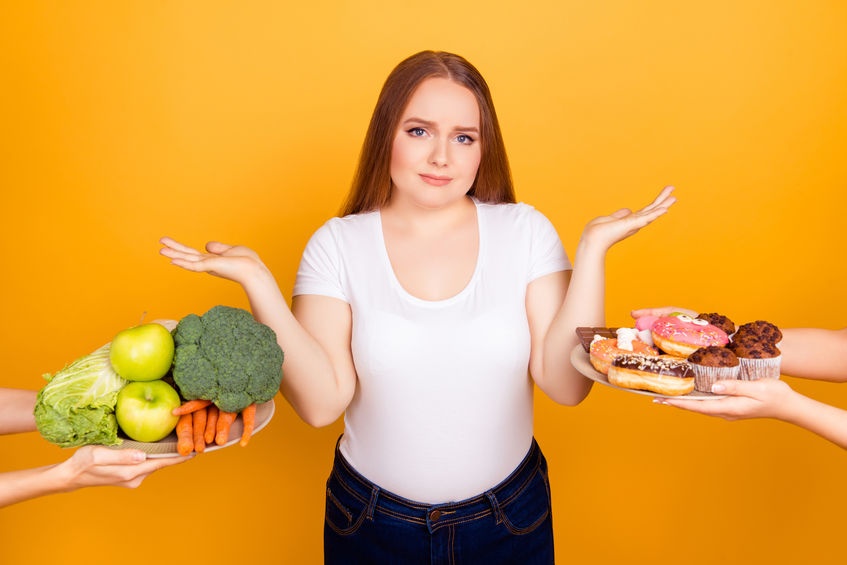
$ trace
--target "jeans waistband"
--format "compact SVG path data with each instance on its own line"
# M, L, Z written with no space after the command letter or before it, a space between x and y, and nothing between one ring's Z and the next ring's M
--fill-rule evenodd
M373 518L374 514L381 513L400 519L425 525L432 530L442 526L484 518L493 514L499 522L498 510L517 497L538 471L542 464L543 456L534 437L530 449L525 457L512 473L500 483L488 490L474 497L460 501L434 504L413 501L381 488L357 472L346 460L336 445L335 460L332 473L349 489L364 501L368 501L368 518Z

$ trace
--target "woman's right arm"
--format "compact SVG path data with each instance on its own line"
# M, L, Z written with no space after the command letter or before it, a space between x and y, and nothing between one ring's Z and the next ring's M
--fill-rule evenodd
M303 420L313 426L329 425L339 418L351 400L355 391L356 377L350 344L352 317L348 303L326 296L308 295L295 297L290 310L273 276L254 251L242 246L230 246L215 241L207 244L205 253L184 245L170 238L163 238L161 252L175 265L193 272L204 272L239 283L245 289L254 317L274 330L284 354L282 393Z

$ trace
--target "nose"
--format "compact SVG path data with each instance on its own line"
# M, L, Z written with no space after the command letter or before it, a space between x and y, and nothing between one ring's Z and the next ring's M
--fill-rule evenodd
M436 166L441 167L448 165L448 152L449 142L444 139L440 139L436 138L433 142L432 150L430 156L430 163Z

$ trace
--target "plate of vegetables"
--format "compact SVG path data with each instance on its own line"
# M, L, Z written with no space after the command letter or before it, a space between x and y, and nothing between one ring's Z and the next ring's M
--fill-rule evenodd
M74 361L55 373L45 375L47 383L39 392L34 410L36 426L43 438L59 446L103 445L119 449L137 448L152 456L163 457L215 450L235 444L246 445L252 436L268 424L275 410L273 399L278 392L282 376L283 353L272 329L254 319L250 311L218 304L202 315L190 314L177 321L166 320L134 327L119 333L113 341ZM133 355L115 355L119 338L129 332L134 332ZM168 360L153 367L153 361L166 355ZM154 353L148 357L134 357L138 351ZM131 363L116 363L116 359L131 360Z
M212 403L190 401L183 404L183 411L196 407L196 409L182 415L176 429L164 439L150 443L139 442L124 437L121 445L111 446L118 449L138 449L145 452L149 458L171 457L188 454L192 452L201 453L214 451L237 444L246 446L251 437L268 425L275 411L275 401L271 400L263 403L251 405L239 414L222 412Z

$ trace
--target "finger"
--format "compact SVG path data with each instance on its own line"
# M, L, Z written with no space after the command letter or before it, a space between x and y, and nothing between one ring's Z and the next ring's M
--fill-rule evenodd
M210 255L195 253L183 253L167 248L161 248L160 254L170 259L173 264L187 268L192 268L193 270L197 270L197 268L188 266L204 261Z
M617 219L621 219L631 215L632 211L628 208L622 208L610 214L610 217Z
M630 315L635 319L647 316L664 316L673 312L679 312L684 313L692 317L696 317L698 313L690 309L673 306L664 306L666 307L661 307L637 309L631 311Z
M666 186L652 202L640 210L646 212L651 212L657 209L668 209L672 204L676 202L676 197L671 195L675 188L672 186Z
M641 309L637 309L631 310L630 314L633 319L636 319L647 316L660 316L664 308L643 308Z
M139 467L146 475L157 470L183 463L193 458L196 455L193 453L186 456L167 457L148 459Z
M220 242L214 241L209 241L205 247L207 252L212 253L218 255L222 254L234 247Z
M80 449L80 452L89 451L93 463L100 466L113 465L134 465L145 462L147 456L145 452L135 449L113 449L101 446L86 446Z
M169 237L165 236L165 237L160 238L159 242L166 247L170 249L184 253L189 253L200 254L199 250L196 249L183 244Z
M720 381L713 384L711 390L714 394L718 394L732 396L737 396L741 395L745 396L749 396L752 389L756 388L755 381L745 381L734 379L729 379Z
M669 209L676 201L675 197L671 196L659 202L654 202L638 211L637 214L646 215L652 215L654 218L667 212Z
M689 400L674 398L661 398L654 401L658 404L677 408L706 415L717 416L724 416L728 413L725 404L726 399L700 400Z
M658 203L666 200L670 198L675 198L671 196L676 187L669 185L663 188L654 200L653 203Z

